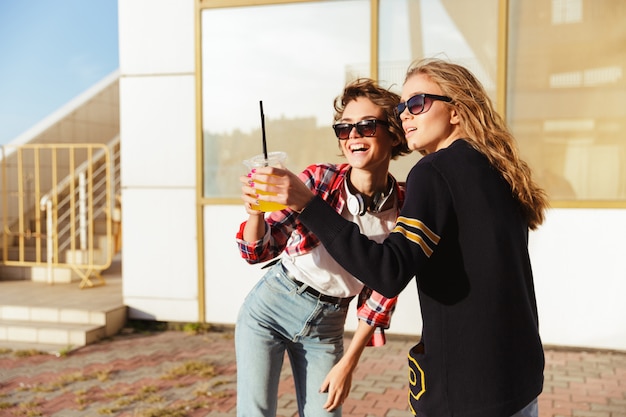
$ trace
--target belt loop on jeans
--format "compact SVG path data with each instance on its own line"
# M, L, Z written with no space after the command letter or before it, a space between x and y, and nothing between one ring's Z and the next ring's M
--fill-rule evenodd
M309 292L310 290L308 291L306 290L310 288L310 286L304 283L294 280L290 273L288 276L298 287L296 291L296 293L300 295L304 292ZM287 271L285 270L287 269L283 268L284 271Z
M298 286L298 293L306 292L312 295L321 301L341 306L342 307L348 306L350 302L355 296L344 298L331 296L321 293L315 289L304 283L296 279L286 267L281 263L282 271L283 269L284 274Z

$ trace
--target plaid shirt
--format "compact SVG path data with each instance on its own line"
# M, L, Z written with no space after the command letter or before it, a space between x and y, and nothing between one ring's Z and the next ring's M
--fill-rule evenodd
M290 256L297 256L308 252L320 244L319 240L305 227L298 220L298 213L288 209L270 213L265 220L267 224L266 233L263 238L255 242L246 242L243 238L243 232L246 222L242 223L236 237L241 256L249 263L253 264L271 260L280 255L283 251ZM340 214L346 203L340 194L349 168L349 164L318 164L309 166L299 176L310 189L334 208ZM386 344L384 329L389 328L390 320L395 308L397 297L387 298L365 286L359 295L357 305L357 317L371 326L376 326L376 330L368 345L373 346L380 346ZM397 185L395 191L398 198L398 212L404 200L404 188Z

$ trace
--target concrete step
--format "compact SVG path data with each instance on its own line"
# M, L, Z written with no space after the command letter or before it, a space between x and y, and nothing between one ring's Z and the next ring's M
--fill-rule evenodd
M0 347L13 350L34 350L46 352L56 352L72 350L93 343L116 334L122 329L127 319L127 306L121 306L104 311L92 311L81 309L50 307L33 307L13 305L2 305L0 309Z
M105 326L91 324L59 323L13 320L2 320L0 323L0 340L7 342L38 344L53 345L62 346L67 349L74 349L91 343L95 343L105 337Z
M51 307L37 306L11 305L0 305L0 321L4 320L21 321L31 321L52 323L85 324L105 325L109 322L118 322L122 319L125 320L126 316L126 307L122 306L109 308L105 311L92 311L81 308ZM124 323L118 323L115 327L121 328ZM115 329L111 329L111 331L107 332L107 336L111 335Z
M0 340L0 352L5 351L10 351L16 354L22 353L26 355L30 355L42 353L58 356L62 356L80 348L80 346L73 347L69 347L66 345L39 343L17 342L13 341L9 342Z
M60 354L117 334L122 330L127 320L127 308L123 303L121 271L121 252L114 259L110 267L102 275L107 284L84 289L75 284L58 284L52 285L25 280L0 281L0 349L21 350L32 350Z

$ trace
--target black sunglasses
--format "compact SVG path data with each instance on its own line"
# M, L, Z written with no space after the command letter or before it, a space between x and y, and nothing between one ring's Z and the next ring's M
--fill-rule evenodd
M433 101L436 100L447 102L451 102L452 100L450 97L438 95L430 94L417 94L408 99L406 102L400 103L397 106L396 110L398 118L407 108L410 114L417 115L424 112L426 112L429 110L431 106Z
M374 136L376 132L376 128L377 124L388 126L390 125L386 121L375 119L370 119L368 120L363 120L353 124L347 123L337 123L332 126L338 139L344 140L349 138L351 132L353 128L356 128L358 134L364 137L370 137Z

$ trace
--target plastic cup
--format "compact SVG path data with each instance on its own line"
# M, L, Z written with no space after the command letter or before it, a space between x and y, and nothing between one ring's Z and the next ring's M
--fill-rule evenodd
M256 155L249 159L243 161L250 172L253 169L268 166L283 167L287 157L285 152L277 151L268 153L267 158L262 154ZM286 208L285 205L273 202L269 202L259 199L259 205L252 204L251 209L265 212L269 212L281 210ZM276 195L273 193L269 193L261 190L257 190L258 195Z

